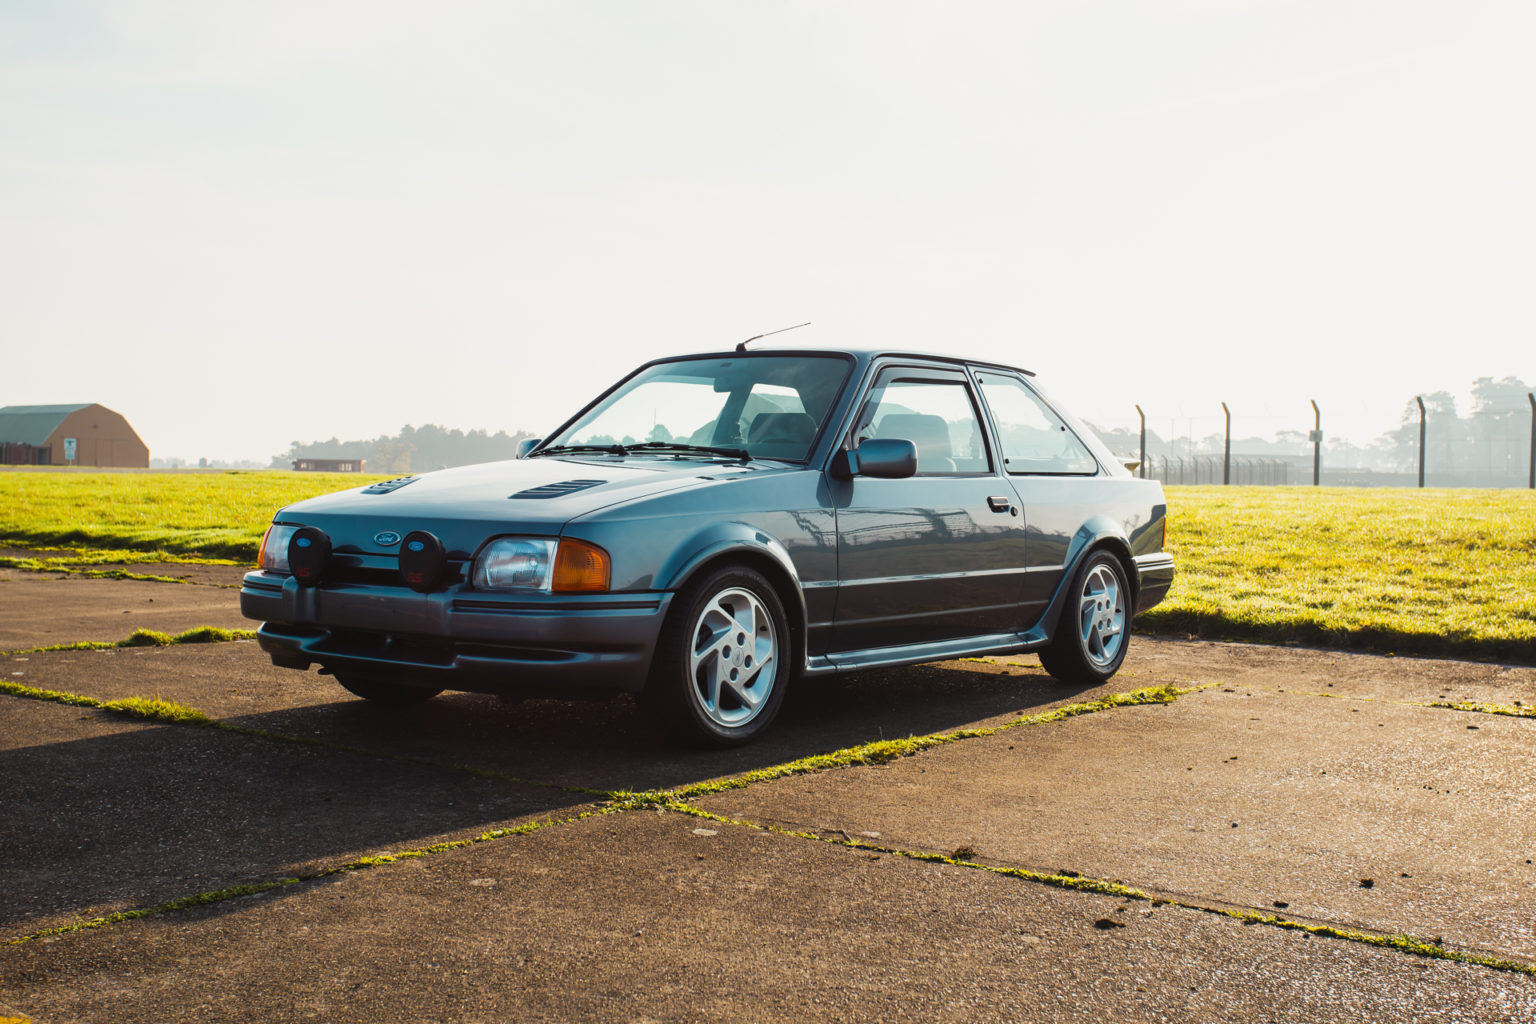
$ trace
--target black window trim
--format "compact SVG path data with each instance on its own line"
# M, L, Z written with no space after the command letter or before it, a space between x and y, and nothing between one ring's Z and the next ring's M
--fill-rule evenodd
M916 363L879 361L871 367L867 385L851 410L851 417L839 447L848 451L854 447L862 413L876 388L888 383L887 374L902 371L910 371L913 376L897 378L904 382L909 381L960 384L964 389L980 428L988 465L988 470L978 472L916 473L913 478L936 479L957 479L1002 478L1001 449L995 445L989 414L975 381L965 365L942 366Z

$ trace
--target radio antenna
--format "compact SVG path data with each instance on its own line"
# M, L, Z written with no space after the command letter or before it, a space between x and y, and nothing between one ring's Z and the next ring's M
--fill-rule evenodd
M736 352L745 352L749 343L773 335L811 325L809 321L798 325L795 325L764 333L747 339L739 343L736 347Z

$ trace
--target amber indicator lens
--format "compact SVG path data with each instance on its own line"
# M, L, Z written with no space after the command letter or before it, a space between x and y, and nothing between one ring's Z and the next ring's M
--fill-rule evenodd
M556 592L600 592L609 590L611 568L609 556L603 549L582 541L563 538L559 543L552 581L552 590Z

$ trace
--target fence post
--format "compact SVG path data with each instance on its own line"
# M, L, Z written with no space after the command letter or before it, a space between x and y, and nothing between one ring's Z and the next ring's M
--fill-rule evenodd
M1529 487L1536 490L1536 393L1528 393L1528 399L1530 403L1532 412L1530 457L1529 480Z
M1230 412L1224 400L1221 404L1225 419L1225 437L1223 463L1223 485L1230 485L1231 433L1231 425Z
M1320 447L1322 439L1322 433L1320 427L1320 410L1315 400L1310 400L1314 413L1314 427L1312 439L1314 446L1313 487L1320 486Z
M1135 407L1140 419L1140 452L1139 475L1143 478L1147 478L1146 455L1146 435L1145 416L1140 406L1136 403Z
M1421 396L1416 396L1415 400L1418 406L1419 416L1418 487L1422 489L1425 484L1425 463L1426 415L1425 406Z

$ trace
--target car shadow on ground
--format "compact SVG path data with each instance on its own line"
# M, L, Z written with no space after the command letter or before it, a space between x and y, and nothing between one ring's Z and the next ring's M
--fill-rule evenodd
M13 936L89 916L236 886L319 872L366 855L406 851L527 821L559 820L594 808L594 794L573 787L606 791L669 788L759 769L869 741L934 733L1035 711L1085 695L1031 668L949 664L872 672L802 685L768 734L750 746L721 752L679 748L656 736L628 697L602 702L531 701L510 705L482 695L448 694L415 707L391 708L349 699L230 718L228 723L266 736L173 725L140 725L102 712L29 701L16 701L17 724L40 742L0 753L0 805L16 809L0 832L0 931Z
M589 798L426 765L355 755L311 745L266 740L215 729L134 723L103 712L34 701L8 701L5 724L32 738L31 744L0 751L0 884L0 937L68 923L79 913L90 915L140 907L202 892L316 872L364 855L405 850L526 820L562 815Z
M1061 685L1037 667L944 663L801 681L770 730L750 745L728 750L702 750L679 746L660 738L649 726L630 696L604 701L526 701L512 705L487 696L452 692L410 707L386 707L348 698L332 703L231 718L233 724L450 764L465 764L547 784L611 791L668 789L763 768L872 741L943 732L1041 709L1083 697L1087 688Z

